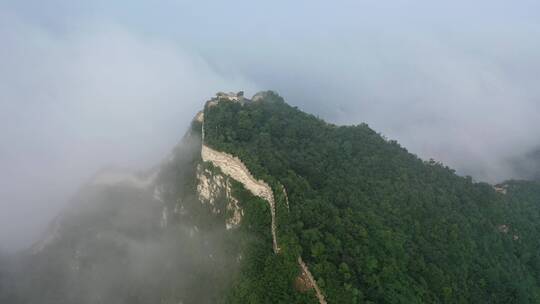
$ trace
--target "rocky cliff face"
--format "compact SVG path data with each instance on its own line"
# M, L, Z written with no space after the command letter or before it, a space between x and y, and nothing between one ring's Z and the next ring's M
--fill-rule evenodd
M198 179L197 189L199 201L204 205L208 205L213 214L219 215L222 214L225 216L225 225L228 230L239 226L244 212L240 206L238 200L233 196L231 187L230 177L221 173L216 170L212 170L208 168L203 168L203 165L197 165L197 181ZM220 204L218 203L220 199L225 199L225 208Z

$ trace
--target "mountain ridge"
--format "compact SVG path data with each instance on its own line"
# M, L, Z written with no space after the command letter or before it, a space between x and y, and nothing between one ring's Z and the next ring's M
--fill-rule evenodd
M0 266L0 301L8 303L93 303L386 303L537 303L540 299L540 243L536 237L540 232L540 184L533 182L509 181L494 186L456 175L453 170L432 160L425 161L410 153L395 141L387 140L364 124L353 126L336 126L288 105L276 92L264 91L249 99L242 93L220 93L206 102L202 111L198 112L181 142L157 169L142 177L124 172L101 175L76 197L72 209L61 217L58 236L36 253L20 259L16 278L12 280L18 299L7 293ZM100 282L101 276L115 279ZM55 279L45 284L45 277Z
M242 159L254 175L274 185L284 183L292 200L291 210L298 219L286 226L304 226L295 233L303 251L308 250L308 261L322 282L329 302L345 303L366 300L381 302L403 301L407 302L486 301L503 302L511 299L526 303L538 296L537 283L519 264L521 258L505 247L516 247L512 235L500 234L499 226L504 223L508 207L504 197L494 191L493 186L483 183L474 183L470 177L458 177L453 170L434 161L424 161L409 153L394 141L388 141L365 125L353 126L334 126L287 105L279 95L269 92L262 104L223 102L221 108L209 107L204 114L211 123L205 134L206 141L212 146ZM325 220L317 209L336 215L334 221L338 224L346 219L359 225L360 237L345 230L338 230ZM370 249L361 255L343 247L344 237L353 239ZM528 287L519 287L509 281L501 286L495 281L518 275ZM444 264L454 263L456 257L462 260L459 273ZM489 279L494 280L491 287L482 287L481 282ZM393 265L392 275L379 271ZM446 244L446 238L454 238L455 246ZM311 203L298 206L297 202L316 199ZM428 274L437 276L428 281L424 281ZM460 279L468 276L470 280L463 284ZM515 291L526 288L528 295ZM346 273L347 279L340 278L340 272ZM366 223L380 227L376 229L370 228ZM370 241L365 244L361 239L367 237ZM485 269L498 273L495 277ZM343 285L328 286L341 281ZM484 271L477 266L484 263ZM373 287L380 286L382 293ZM386 249L380 252L379 245Z

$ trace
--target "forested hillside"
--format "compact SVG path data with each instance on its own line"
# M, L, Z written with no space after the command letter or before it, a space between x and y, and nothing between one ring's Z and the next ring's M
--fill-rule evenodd
M387 140L364 124L355 126L334 126L288 105L276 93L266 92L250 103L222 102L205 108L205 142L212 147L239 157L255 176L271 184L275 193L280 193L280 184L287 190L291 210L278 209L278 238L287 241L283 255L298 251L307 263L330 303L540 303L540 288L538 260L538 192L536 186L525 187L520 195L511 189L507 195L495 192L491 185L473 182L472 178L457 176L454 171L434 161L424 161L409 153L396 142ZM253 273L253 281L261 280ZM512 233L519 228L519 236Z

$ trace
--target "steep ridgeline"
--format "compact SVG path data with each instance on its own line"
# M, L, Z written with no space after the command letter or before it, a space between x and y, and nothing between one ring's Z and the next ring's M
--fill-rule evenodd
M280 207L287 205L285 190L282 186L276 194L271 186L260 179L256 179L239 159L203 144L203 115L201 111L180 143L160 166L145 173L139 173L128 170L104 170L87 183L73 199L69 207L57 217L44 237L27 251L21 253L16 259L8 258L0 260L0 302L12 304L21 303L131 303L325 303L321 291L306 265L302 268L298 260L299 251L286 232L278 242L277 212L289 213ZM219 100L212 99L207 106L213 102L217 105Z
M272 190L268 184L261 180L255 179L241 160L229 154L215 150L207 146L204 141L204 112L199 112L195 119L202 124L201 129L202 138L201 157L204 162L208 162L220 169L223 173L237 181L254 195L260 197L268 202L270 209L272 222L271 227L273 249L276 254L280 251L277 242L275 214L275 202ZM211 100L207 102L208 106L213 106L218 104L220 100L224 100L237 102L239 98L235 95L218 95L218 98ZM235 221L239 222L241 218Z
M229 154L215 150L205 144L204 139L205 130L204 125L204 113L198 113L195 120L201 123L202 142L201 157L204 162L208 162L220 169L222 173L240 183L243 187L254 195L263 199L268 203L271 215L271 229L273 249L275 254L280 254L280 248L277 239L276 208L276 204L272 188L265 182L259 179L255 179L240 159ZM297 257L301 272L296 280L301 280L302 276L306 278L303 282L305 282L308 290L313 289L320 304L326 304L325 297L318 286L316 281L301 257ZM218 96L207 103L207 107L212 107L217 105L221 102L235 102L240 104L244 104L244 99L234 94L227 95L225 94L218 94ZM241 219L240 214L244 213L236 210L233 217L235 223L239 224ZM289 203L285 188L281 185L281 189L284 196L288 212ZM227 228L229 229L235 226L227 224ZM234 200L237 206L237 199ZM201 184L205 184L203 179ZM208 187L201 187L204 189Z
M204 112L204 143L210 150L242 162L252 181L262 181L272 189L274 200L273 222L271 226L280 249L279 254L266 257L275 273L280 273L280 265L293 269L285 281L292 279L296 291L310 290L316 295L321 294L328 303L540 303L540 288L538 260L538 230L540 221L535 221L539 202L513 194L510 185L499 185L496 191L492 185L473 182L470 177L460 177L452 170L434 161L423 161L397 144L384 138L365 125L351 126L332 125L288 105L274 92L262 92L250 100L241 97L219 96L207 103ZM273 289L272 295L290 294L289 284L278 285L264 267L255 273L245 272L243 276L257 282L242 281L236 288L234 299L239 303L255 303L248 295L264 299L267 289L256 287L261 284ZM249 213L245 211L240 226L244 226ZM287 302L273 298L275 302ZM518 193L526 190L521 186Z
M272 223L271 226L273 249L275 253L279 253L280 249L277 242L275 212L275 202L272 190L264 181L256 180L242 162L237 158L225 153L217 151L207 146L203 143L201 151L201 156L203 161L213 163L211 164L220 169L224 174L243 184L241 185L254 195L260 197L268 202L271 214ZM228 226L228 228L232 228L232 226Z

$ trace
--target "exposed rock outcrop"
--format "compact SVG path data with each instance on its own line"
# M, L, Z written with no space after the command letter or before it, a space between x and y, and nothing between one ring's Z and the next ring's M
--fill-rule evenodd
M225 179L222 175L218 174L214 174L209 169L203 169L200 164L197 168L197 178L198 182L197 187L197 192L199 196L199 201L205 204L209 204L211 206L213 214L219 214L220 210L216 208L215 203L218 198L223 191L225 187Z
M212 213L217 214L225 214L225 224L227 229L232 229L236 227L240 224L243 215L243 211L239 204L238 200L232 195L231 184L228 176L205 169L200 164L197 168L197 178L198 182L197 186L197 190L199 201L203 204L208 204ZM224 210L222 206L218 206L217 202L220 198L224 198L227 202Z
M232 229L240 225L244 212L242 208L240 207L239 202L232 194L230 182L227 180L226 191L226 195L228 203L227 202L226 211L227 211L226 226L227 229Z

